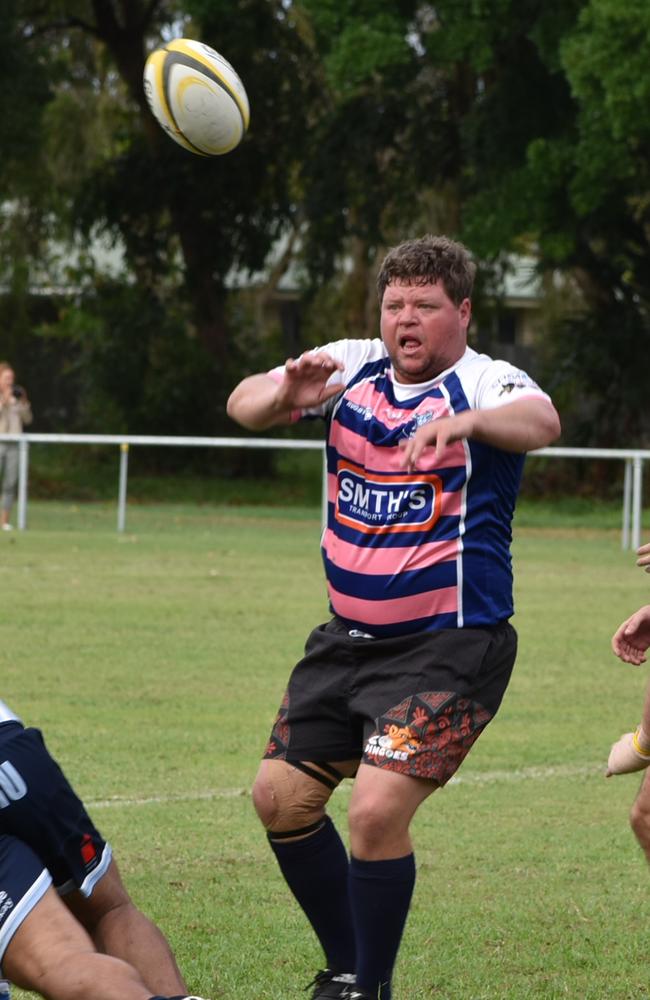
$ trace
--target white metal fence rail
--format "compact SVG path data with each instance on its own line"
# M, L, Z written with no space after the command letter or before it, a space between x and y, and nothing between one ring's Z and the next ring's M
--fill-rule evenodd
M0 434L0 442L17 442L19 449L18 528L25 531L27 524L29 449L30 443L62 444L97 444L118 446L120 450L117 522L117 532L124 532L126 525L126 512L129 450L131 446L165 446L182 447L283 449L322 450L324 459L324 445L323 441L276 438L253 438L66 434L51 434L28 433L18 435ZM531 452L531 456L625 461L622 509L621 546L625 549L638 547L641 543L641 528L643 504L643 462L650 459L650 450L628 449L550 447ZM323 467L322 503L323 519L325 521L327 500L325 467Z

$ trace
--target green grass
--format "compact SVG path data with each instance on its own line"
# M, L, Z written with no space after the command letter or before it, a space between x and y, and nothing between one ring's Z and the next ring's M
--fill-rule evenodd
M287 891L253 813L248 791L288 675L310 627L327 615L318 547L319 505L291 509L184 504L129 505L126 534L115 533L115 501L90 504L31 501L28 532L0 536L0 558L4 576L0 695L31 723L38 725L115 851L133 898L166 930L193 991L214 1000L297 998L321 961L317 945ZM572 527L571 513L549 507L544 527L539 506L526 518L525 504L518 514L514 548L520 657L500 714L474 748L455 781L424 804L413 824L419 878L396 974L395 1000L590 1000L648 998L646 912L649 873L626 819L639 782L637 775L604 780L603 769L610 743L638 721L647 672L620 664L609 651L609 637L620 621L648 599L648 577L635 568L633 554L621 552L618 521L602 511ZM348 784L333 796L331 811L345 833Z

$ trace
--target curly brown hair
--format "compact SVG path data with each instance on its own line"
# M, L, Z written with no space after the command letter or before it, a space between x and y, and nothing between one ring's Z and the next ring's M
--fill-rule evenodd
M381 304L387 285L396 280L414 284L425 284L441 282L448 297L457 307L465 299L471 297L476 268L468 250L464 245L445 236L426 235L420 238L405 241L389 250L382 264L377 279L377 290Z

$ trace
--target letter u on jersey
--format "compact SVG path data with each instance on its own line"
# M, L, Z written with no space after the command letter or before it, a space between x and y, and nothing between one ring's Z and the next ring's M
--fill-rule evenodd
M8 761L4 761L0 766L0 808L6 808L11 802L22 798L27 792L27 786L22 777L12 764Z

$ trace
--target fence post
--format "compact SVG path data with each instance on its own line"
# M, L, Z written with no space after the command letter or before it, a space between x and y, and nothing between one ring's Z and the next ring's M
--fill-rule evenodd
M633 461L633 480L632 529L632 548L637 549L641 543L641 523L642 501L642 465L643 461L640 455L635 455Z
M19 454L18 500L18 530L25 530L27 521L27 489L28 467L29 441L21 439L18 444Z
M126 505L127 485L128 463L129 443L122 443L120 446L120 460L119 481L117 529L118 533L124 532L126 519Z
M632 459L625 459L624 476L623 515L622 520L622 534L621 547L624 551L630 548L630 529L631 511L632 489Z

